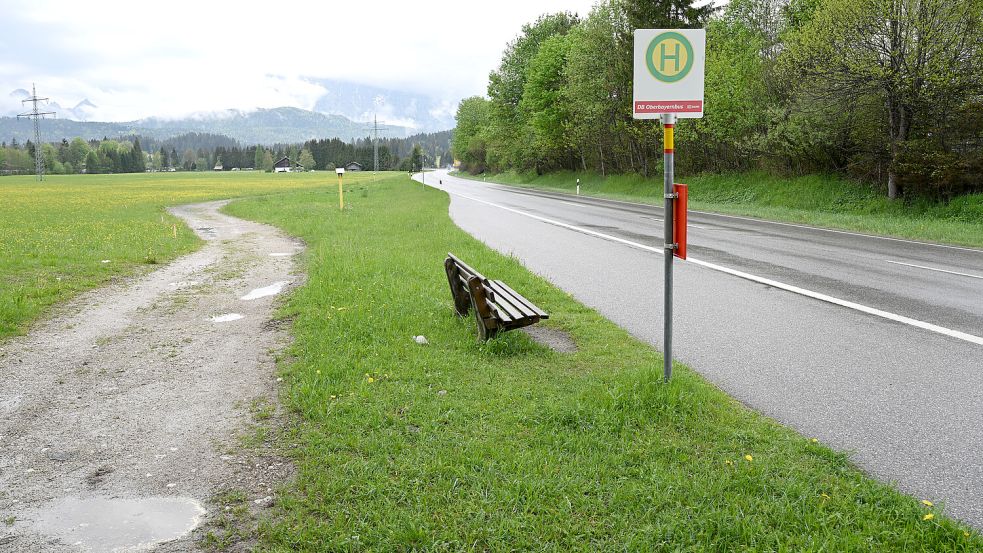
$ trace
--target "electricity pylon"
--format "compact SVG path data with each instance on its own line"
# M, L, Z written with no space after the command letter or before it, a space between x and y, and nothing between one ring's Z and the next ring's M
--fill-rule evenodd
M22 100L22 103L32 102L32 110L27 113L18 115L18 118L29 118L33 120L36 175L38 182L43 180L44 165L43 152L41 139L40 122L46 115L50 115L54 116L55 112L40 112L37 104L47 102L49 98L41 98L36 95L36 87L32 82L32 94L30 98Z
M369 130L373 131L374 164L373 172L378 172L378 133L381 129L382 131L389 130L385 127L380 127L376 115L374 115L373 127L364 128L363 130Z

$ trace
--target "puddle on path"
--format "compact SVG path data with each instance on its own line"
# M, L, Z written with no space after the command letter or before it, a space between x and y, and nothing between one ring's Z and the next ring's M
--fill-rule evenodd
M210 318L211 322L228 322L242 319L244 316L240 314L236 313L230 313L226 314L220 315Z
M263 297L275 295L280 293L285 285L289 284L289 281L278 281L268 286L255 289L240 299L248 301L261 298Z
M86 550L97 551L130 551L147 550L156 545L183 537L197 527L206 511L195 499L178 497L157 497L134 499L123 499L97 497L88 499L68 498L55 501L33 515L35 528L43 533L60 539L67 544L77 545Z
M200 227L196 227L195 230L201 231L202 237L207 240L216 238L217 234L214 227L207 227L204 226Z

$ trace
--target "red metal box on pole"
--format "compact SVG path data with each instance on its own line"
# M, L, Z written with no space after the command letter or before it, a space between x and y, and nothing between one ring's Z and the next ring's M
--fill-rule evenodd
M687 215L688 189L686 184L674 184L674 191L677 197L674 199L673 214L674 218L673 223L673 236L676 247L673 251L673 255L681 259L686 259L687 255L686 244L687 246Z

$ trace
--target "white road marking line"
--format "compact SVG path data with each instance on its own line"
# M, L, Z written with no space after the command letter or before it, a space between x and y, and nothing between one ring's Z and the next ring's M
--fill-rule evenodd
M979 275L954 271L932 267L889 260L883 260L889 263L934 271L956 275L979 279L983 279L983 275Z
M815 299L896 322L919 328L983 346L983 337L977 336L860 304L769 279L690 257L685 261L699 266ZM447 192L451 194L564 228L622 244L642 250L664 255L664 250L618 237L535 215L456 192Z
M762 223L833 233L906 243L917 245L937 247L979 253L983 253L981 249L913 240L855 232L813 226L767 220L763 219L712 212L707 212L696 210L688 210L692 213ZM664 209L659 205L624 201L600 197L586 196L592 199L597 199L603 202L618 203L638 207L650 207ZM491 182L485 184L492 184L509 189L510 185ZM549 197L541 194L540 197ZM461 177L448 177L459 179Z

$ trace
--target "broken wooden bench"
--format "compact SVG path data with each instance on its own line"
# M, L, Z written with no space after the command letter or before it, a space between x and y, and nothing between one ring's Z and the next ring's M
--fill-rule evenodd
M444 264L457 314L463 317L473 310L480 339L484 341L494 338L498 333L527 326L549 318L548 314L499 280L489 280L449 252Z

